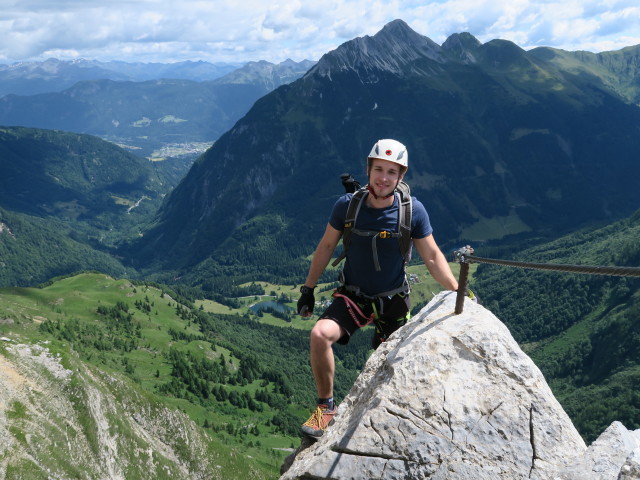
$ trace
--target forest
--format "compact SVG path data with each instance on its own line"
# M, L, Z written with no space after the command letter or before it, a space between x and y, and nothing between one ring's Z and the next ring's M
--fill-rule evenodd
M554 392L572 418L577 428L586 439L593 440L614 420L619 420L631 429L640 427L640 393L630 385L640 384L640 278L553 272L480 264L476 272L474 285L485 305L508 326L514 337L542 370ZM525 249L508 259L526 262L597 266L624 266L637 267L640 263L640 246L636 240L640 235L640 210L629 218L597 228L586 229L545 244Z

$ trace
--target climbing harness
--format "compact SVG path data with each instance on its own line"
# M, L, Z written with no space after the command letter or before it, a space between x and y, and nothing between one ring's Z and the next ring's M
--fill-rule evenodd
M368 316L365 315L360 308L357 303L348 296L335 291L332 296L335 298L342 298L351 317L358 327L362 328L372 323L376 317L377 312L376 309L375 302L372 302L373 309L374 311ZM364 318L367 322L361 322L358 318Z
M344 274L341 270L339 276L339 280L342 285L342 288L358 297L374 300L380 298L390 298L397 294L406 294L410 293L410 286L405 274L404 280L401 286L397 288L387 291L378 293L374 295L367 295L362 292L358 286L348 285L345 283Z
M345 290L343 286L332 294L333 298L341 298L344 302L346 309L354 323L359 329L375 322L374 348L387 339L393 332L406 323L410 316L408 309L404 315L397 318L390 317L385 319L384 314L385 304L387 300L391 300L394 296L386 297L378 297L362 295L354 300L351 296L341 292ZM370 304L372 311L367 317L360 306L364 304ZM404 301L406 301L405 295L399 292L399 297ZM391 311L393 311L395 303L390 304ZM364 300L360 303L358 299Z

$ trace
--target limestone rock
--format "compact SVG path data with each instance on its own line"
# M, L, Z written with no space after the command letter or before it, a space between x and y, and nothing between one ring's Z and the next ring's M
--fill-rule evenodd
M617 478L619 480L636 480L640 479L640 449L635 449L627 459L623 465ZM640 436L640 433L637 429L635 432Z
M588 448L584 453L555 477L558 480L575 480L595 478L599 479L640 480L640 430L629 431L619 422L613 422Z
M542 479L616 479L624 464L631 473L638 467L637 436L620 425L614 425L600 443L588 449L567 415L553 395L541 372L517 344L504 324L483 307L467 300L462 314L454 315L455 293L438 294L427 306L374 353L339 408L335 423L318 442L299 452L281 480L310 478L337 479Z

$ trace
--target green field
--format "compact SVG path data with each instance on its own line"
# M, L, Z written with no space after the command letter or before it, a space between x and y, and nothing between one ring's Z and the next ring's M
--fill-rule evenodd
M211 300L197 300L194 304L205 311L216 314L233 314L246 315L260 322L276 326L289 326L305 330L309 330L313 327L314 321L331 299L334 284L319 283L315 291L316 306L313 316L306 319L293 314L290 322L266 313L260 318L250 312L251 307L261 302L272 301L284 295L290 297L292 301L284 303L294 313L299 295L298 287L278 285L265 282L254 282L262 287L267 294L244 297L240 299L242 304L241 308L233 308ZM418 313L416 311L430 301L442 288L430 275L423 264L412 264L407 269L408 276L416 281L411 281L412 314ZM450 266L455 277L459 277L460 264L451 262ZM477 264L471 264L469 271L469 282L472 286L473 274L477 268ZM240 286L248 286L248 283Z
M61 355L63 366L72 366L72 357L79 356L81 360L111 375L122 376L131 386L132 390L139 390L151 395L155 400L184 412L200 426L206 426L213 446L219 453L222 471L234 472L233 478L240 478L239 473L260 472L257 478L277 478L276 472L288 450L300 443L298 438L278 431L270 422L275 412L269 407L257 412L234 406L227 402L204 401L186 391L179 395L162 393L162 387L172 376L172 366L167 360L167 352L172 349L213 362L224 362L226 370L231 377L238 369L241 362L228 349L203 338L197 323L176 313L180 304L167 292L155 286L135 285L127 280L117 280L103 274L89 273L60 279L43 288L0 288L0 336L17 343L38 344L46 343L52 354ZM130 321L137 329L135 347L121 346L110 337L130 338L129 333L112 329L103 315L96 313L99 307L111 308L119 303L127 305L132 315ZM258 388L271 388L266 382L257 379L250 383L224 386L228 392L245 392L252 397ZM176 339L172 332L180 332L187 340ZM257 425L256 429L243 431L245 425ZM101 339L103 346L97 349L97 339ZM243 467L247 456L253 460ZM46 329L46 325L63 327Z
M238 299L240 308L233 308L208 300L191 301L159 285L133 282L98 273L83 273L52 280L39 288L0 288L0 336L8 343L46 345L51 354L58 355L65 368L75 369L78 361L109 376L120 378L131 390L152 401L186 413L207 435L220 468L231 478L278 478L278 468L289 451L299 445L298 425L308 413L308 406L314 395L308 360L308 331L323 308L322 302L330 301L333 284L318 285L315 315L307 320L293 313L299 295L297 287L259 283L266 294ZM368 353L363 334L348 348L337 352L337 379L341 385L340 396L348 390ZM428 275L424 266L409 266L415 306L427 302L440 288ZM268 313L258 314L250 308L262 302L275 302L291 311L284 319ZM14 436L19 442L26 432L12 426Z

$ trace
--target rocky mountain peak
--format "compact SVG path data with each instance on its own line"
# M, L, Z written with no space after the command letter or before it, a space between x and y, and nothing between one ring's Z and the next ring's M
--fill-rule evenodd
M476 63L476 58L475 53L482 44L474 36L467 32L453 34L448 37L446 41L442 44L442 49L447 55L464 63Z
M268 92L284 84L289 83L302 76L307 70L313 66L315 62L308 60L304 60L300 62L294 62L290 58L278 64L274 64L265 60L253 61L247 63L242 67L235 70L224 76L214 80L214 84L247 84L260 86Z
M331 77L332 73L348 70L356 71L364 83L377 83L379 72L387 72L399 76L412 71L422 71L413 62L420 59L428 59L438 62L443 61L441 47L430 39L415 32L403 20L394 20L386 25L374 36L359 37L343 44L335 50L324 55L315 67L309 72Z
M586 480L597 479L639 478L625 475L640 471L640 429L632 433L616 421L588 448L554 396L540 371L514 340L506 326L487 310L467 300L463 314L454 315L455 294L448 292L439 295L372 355L348 395L340 405L335 423L317 443L303 445L280 480L311 478L367 478L390 479L408 478L493 480L497 478Z

